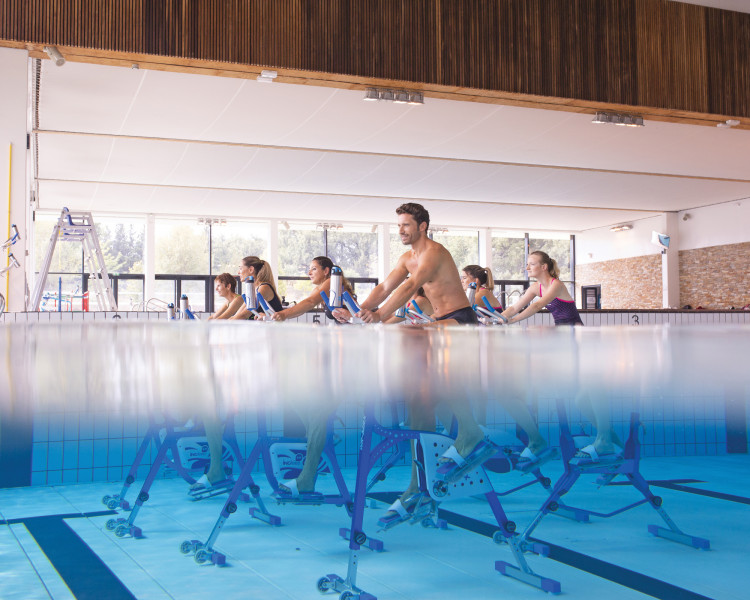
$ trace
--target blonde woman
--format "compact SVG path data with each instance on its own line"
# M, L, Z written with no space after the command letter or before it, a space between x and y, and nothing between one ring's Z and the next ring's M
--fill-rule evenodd
M560 272L556 261L540 250L530 253L527 264L527 271L530 278L535 278L539 285L532 284L516 303L501 313L500 318L506 324L514 323L529 318L544 307L552 314L556 326L565 325L583 325L582 321L574 302L564 284L559 280ZM532 302L536 297L542 298L539 302Z
M484 268L478 265L468 265L461 271L461 280L464 290L467 290L471 282L476 284L475 304L481 307L485 306L482 298L487 298L487 300L493 308L502 310L501 304L493 294L494 282L491 270L488 268Z
M260 293L274 311L278 312L283 308L275 287L273 274L269 263L255 256L249 256L242 259L238 272L241 282L251 275L254 279L256 291ZM235 315L230 318L234 320L246 320L250 318L251 314L245 306L241 306ZM261 308L257 309L262 312Z

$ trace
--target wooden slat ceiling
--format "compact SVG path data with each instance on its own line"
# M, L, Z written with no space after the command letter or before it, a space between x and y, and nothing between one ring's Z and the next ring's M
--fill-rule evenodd
M0 45L29 48L37 57L45 44L60 46L68 59L109 63L138 62L141 67L193 70L210 69L220 75L251 76L264 66L280 69L282 77L345 87L355 87L402 81L433 96L548 107L587 112L599 108L638 107L651 118L710 124L729 118L741 118L743 128L750 125L750 14L662 0L373 0L366 2L334 0L5 0L0 6Z

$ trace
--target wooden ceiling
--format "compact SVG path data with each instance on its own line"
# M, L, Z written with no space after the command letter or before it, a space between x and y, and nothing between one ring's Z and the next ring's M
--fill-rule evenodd
M352 88L383 85L422 89L427 96L585 112L604 109L636 111L649 119L713 125L729 118L739 119L743 128L750 127L750 14L662 0L373 0L366 3L347 0L165 0L157 3L146 0L5 0L0 8L0 45L29 48L33 56L43 57L43 45L57 45L68 60L253 78L264 66L279 70L279 81Z

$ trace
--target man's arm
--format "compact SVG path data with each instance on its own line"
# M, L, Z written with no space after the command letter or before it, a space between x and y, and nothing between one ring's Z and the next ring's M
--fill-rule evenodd
M370 311L377 308L408 276L408 271L405 266L405 261L403 255L395 267L382 283L378 284L371 292L365 300L360 303L361 307Z
M363 319L368 322L375 322L387 320L397 310L411 298L417 290L433 277L435 273L439 268L441 258L439 248L435 248L427 251L421 258L418 268L409 278L396 288L385 303L379 310L376 316L370 321Z
M409 273L405 265L405 254L399 258L396 266L382 283L378 284L370 293L365 300L360 303L361 311L356 315L366 322L377 322L372 317L375 313L372 311L384 300L406 279ZM345 321L349 319L350 315L348 311L344 308L340 308L333 311L334 316L340 321Z

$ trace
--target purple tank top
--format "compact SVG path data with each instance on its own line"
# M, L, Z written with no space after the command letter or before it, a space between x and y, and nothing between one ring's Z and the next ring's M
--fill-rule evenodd
M556 297L548 304L544 307L552 314L556 326L559 325L584 325L576 307L574 301L566 301ZM539 295L542 296L542 287L540 283Z
M556 326L557 325L584 325L573 301L565 301L555 297L545 308L552 314Z

